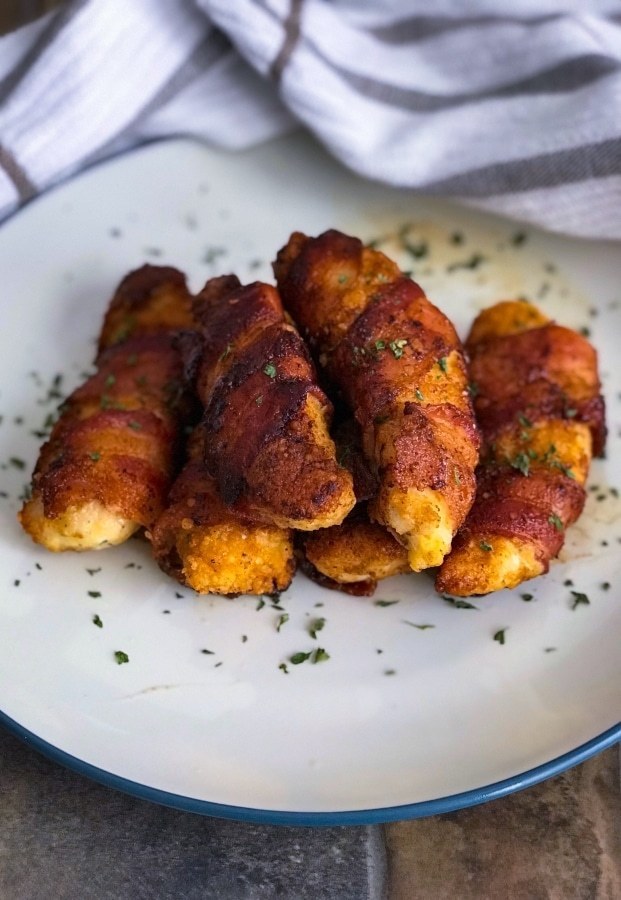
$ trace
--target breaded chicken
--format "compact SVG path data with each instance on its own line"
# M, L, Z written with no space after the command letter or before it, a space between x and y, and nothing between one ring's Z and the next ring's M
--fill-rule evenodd
M409 571L408 552L383 526L369 520L366 504L377 492L377 483L364 459L359 428L352 419L346 419L338 424L335 430L337 457L352 474L357 503L354 509L343 523L324 529L298 535L298 546L302 568L308 576L322 585L349 593L368 596L373 594L379 580Z
M369 520L365 504L359 504L354 511L342 524L303 535L301 541L304 558L302 568L312 579L325 586L359 595L369 596L373 594L379 580L410 571L407 550L383 527Z
M142 526L151 526L161 512L175 472L183 427L191 411L182 358L174 340L179 328L192 326L191 302L183 274L172 268L145 266L127 275L117 289L107 312L100 339L95 373L65 401L48 442L42 447L32 480L32 495L18 516L24 529L36 541L52 551L97 549L121 543Z
M285 320L281 302L275 288L260 282L243 287L234 275L210 280L194 302L194 313L204 336L204 350L197 381L197 392L205 407L204 423L206 428L205 463L228 507L241 500L256 519L279 527L312 530L342 522L355 503L351 474L336 461L334 444L328 431L333 407L317 383L315 369L296 329Z
M467 342L475 406L484 441L484 456L478 471L478 489L475 503L436 579L437 591L462 596L483 594L503 588L513 588L528 579L548 571L551 559L557 555L563 545L566 529L580 516L585 500L584 486L592 456L602 454L606 435L604 402L600 392L596 352L585 338L550 321L535 306L519 301L506 301L482 312L476 319Z
M206 436L204 427L199 426L190 438L188 461L173 486L167 508L147 535L151 540L155 558L162 569L177 580L200 593L236 594L268 594L286 589L290 583L295 569L292 532L276 526L256 523L238 504L231 509L220 498L214 479L207 472L204 461Z
M470 509L475 493L474 470L478 460L479 439L468 391L465 361L462 346L449 320L426 297L421 287L404 275L385 255L335 230L313 239L296 232L279 253L274 268L283 301L331 379L338 387L362 430L365 456L380 480L377 496L369 503L369 517L388 529L407 548L410 568L416 572L440 564L450 549L452 538Z

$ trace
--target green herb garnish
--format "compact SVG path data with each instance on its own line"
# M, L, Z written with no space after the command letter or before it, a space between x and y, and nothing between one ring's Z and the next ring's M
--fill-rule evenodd
M271 379L273 379L276 377L277 371L276 367L271 363L267 363L263 368L263 372Z
M479 608L465 600L461 599L454 598L449 596L443 596L442 599L446 602L458 609L469 609L478 610Z
M389 342L389 347L393 354L397 360L403 356L404 348L408 343L407 339L400 339Z
M494 634L493 639L499 643L499 644L504 645L505 643L505 634L507 629L504 628L499 630Z
M92 619L93 624L99 628L103 628L103 623L99 615L95 614Z
M589 605L590 601L588 597L585 593L573 591L569 591L573 597L572 610L574 610L580 605Z
M552 513L548 518L548 523L552 524L556 530L560 532L564 531L564 526L562 521L557 514Z
M114 652L114 657L116 661L119 665L129 662L129 658L128 654L123 651L118 650Z
M446 374L448 370L447 363L447 357L443 356L438 359L438 365L442 372Z
M388 607L395 604L399 602L399 600L389 600L379 599L374 601L374 605L380 607Z
M312 622L309 626L309 633L312 638L315 639L317 638L317 633L323 629L326 623L326 618L319 618Z
M279 618L276 627L277 632L280 632L281 628L285 624L289 621L289 614L285 613L283 613Z
M493 549L492 545L483 540L482 539L479 543L479 545L480 549L486 552L491 552Z

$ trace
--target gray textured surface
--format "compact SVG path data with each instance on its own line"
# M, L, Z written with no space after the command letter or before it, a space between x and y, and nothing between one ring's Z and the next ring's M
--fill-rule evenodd
M379 900L383 871L382 846L378 828L356 827L317 829L258 826L212 819L160 807L104 788L45 759L0 728L0 900L142 900L195 900L257 900L268 897L289 900Z

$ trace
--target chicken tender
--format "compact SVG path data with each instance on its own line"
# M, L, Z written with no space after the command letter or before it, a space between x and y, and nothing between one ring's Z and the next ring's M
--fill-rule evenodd
M205 407L204 421L208 438L205 445L205 462L225 504L231 506L242 499L255 519L284 528L311 530L342 522L355 503L351 474L336 461L334 444L328 431L333 407L317 383L314 367L298 332L285 319L280 299L274 287L259 282L243 287L234 275L210 280L194 302L194 311L204 337L204 351L197 381L197 392Z
M436 586L440 592L463 596L488 593L503 588L513 588L526 580L546 572L565 541L565 531L580 515L586 498L584 487L592 455L602 455L606 436L604 399L601 395L596 352L584 337L547 319L536 307L521 301L504 301L481 313L475 321L466 345L470 355L475 408L483 434L484 454L478 473L478 497L437 577Z
M385 527L407 548L410 569L418 571L440 564L450 549L452 538L467 515L476 493L474 472L478 459L479 439L467 387L466 366L462 346L449 320L429 302L420 286L404 275L385 255L338 231L329 231L314 239L296 232L279 253L274 268L283 301L331 379L338 387L362 430L364 453L379 480L378 494L369 504L370 518Z
M181 354L174 341L179 328L192 326L191 301L183 275L173 268L145 266L129 274L120 284L109 306L100 337L96 372L66 400L48 442L42 447L32 480L32 495L18 515L25 531L36 541L52 551L98 549L121 543L142 526L151 526L162 510L175 471L183 426L191 412Z
M302 555L301 566L308 576L323 586L353 594L369 596L373 594L379 580L409 571L407 550L382 526L369 520L366 504L377 492L377 483L363 456L359 429L353 420L347 419L338 424L335 433L337 457L352 474L357 502L356 507L342 524L298 536L298 546Z
M201 594L214 593L229 595L248 594L268 594L286 589L291 582L295 568L292 532L275 526L257 523L238 505L232 509L222 501L213 478L207 471L204 462L206 438L205 429L199 426L190 439L188 461L172 487L168 506L149 533L155 558L165 572Z

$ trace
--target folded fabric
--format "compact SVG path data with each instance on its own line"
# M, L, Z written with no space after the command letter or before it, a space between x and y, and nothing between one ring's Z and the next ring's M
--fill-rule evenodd
M92 162L151 139L186 134L232 150L249 147L303 123L343 163L366 177L425 193L447 196L567 234L621 239L621 12L617 1L565 2L558 0L515 0L511 8L490 0L439 0L431 6L426 2L316 0L73 0L59 11L0 40L0 217L6 216L29 198Z

